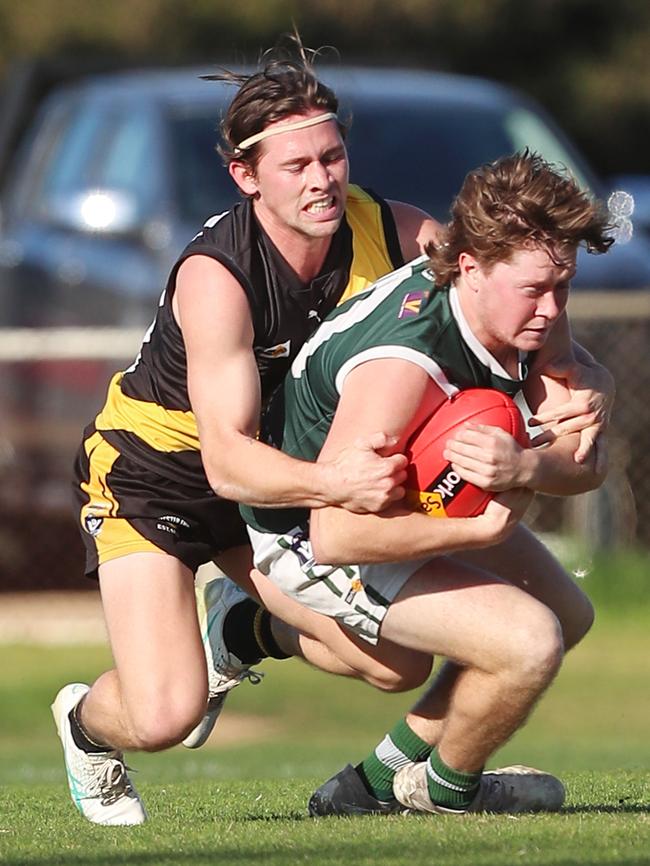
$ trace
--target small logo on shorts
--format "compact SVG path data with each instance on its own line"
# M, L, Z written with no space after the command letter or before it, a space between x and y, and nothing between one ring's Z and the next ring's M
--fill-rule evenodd
M346 604L352 604L357 593L363 589L363 584L359 577L353 578L350 583L350 587L345 599Z
M84 521L84 526L87 533L93 537L97 536L101 530L104 521L103 518L90 514L85 516Z
M260 357L273 359L276 358L289 357L290 353L290 339L284 342L273 346L262 348L259 351Z
M177 536L179 528L186 529L190 529L190 524L183 518L176 515L164 515L159 517L155 527L160 531L164 531Z

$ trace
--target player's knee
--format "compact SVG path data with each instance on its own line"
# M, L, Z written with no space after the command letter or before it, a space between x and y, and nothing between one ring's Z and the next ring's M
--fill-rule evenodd
M528 618L522 628L516 629L517 647L510 657L513 665L512 672L520 684L527 689L545 688L551 681L561 666L564 655L564 642L561 625L555 614L540 604Z
M506 640L501 649L506 651L503 657L503 672L516 687L541 691L549 684L559 669L564 655L564 641L559 621L553 612L543 605L539 604L530 609L525 617L510 629Z
M198 724L205 714L207 705L207 690L205 694L187 695L184 701L181 695L174 699L153 701L147 705L143 705L136 713L131 713L131 736L136 749L151 752L160 751L180 743L194 727Z
M414 654L402 663L389 667L379 664L364 676L365 680L379 690L389 693L397 693L409 691L420 687L427 681L430 675L433 662L433 658L423 656L419 654Z

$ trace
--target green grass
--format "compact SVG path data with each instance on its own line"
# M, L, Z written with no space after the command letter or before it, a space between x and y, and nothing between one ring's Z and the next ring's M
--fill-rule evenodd
M201 864L242 864L263 862L268 866L287 866L294 863L327 864L410 864L503 866L508 863L543 864L638 864L650 862L650 827L646 781L641 773L567 774L565 778L572 792L566 812L558 815L508 817L500 816L437 817L432 816L311 820L304 815L304 803L316 780L214 781L177 782L172 786L142 782L141 789L153 818L148 824L137 828L103 828L87 824L73 813L70 805L54 785L13 786L0 797L2 839L0 849L3 864L53 864L85 866L111 864ZM612 786L628 797L622 802L612 800Z
M568 805L562 814L530 816L409 817L309 820L304 807L313 788L347 762L362 758L410 703L410 695L383 696L362 685L321 675L294 661L266 663L267 679L259 687L244 686L231 695L226 712L231 718L258 719L246 743L220 742L217 731L208 747L192 753L179 747L159 755L133 755L129 762L138 768L136 780L152 819L139 828L101 828L81 820L67 797L61 755L47 706L61 683L75 679L92 680L109 661L102 648L3 647L0 683L0 864L78 866L128 863L143 866L247 864L397 864L437 866L504 866L509 863L570 865L650 863L650 610L639 606L633 615L604 616L578 651L568 657L559 678L526 727L496 757L496 763L523 762L561 774L568 788Z
M567 779L575 793L565 814L521 817L473 816L464 818L421 816L311 820L304 815L304 803L314 781L207 782L202 781L176 783L172 788L148 783L141 786L154 820L139 828L101 828L89 824L71 814L70 807L52 786L40 785L11 790L11 802L2 802L3 864L60 864L64 866L100 866L125 863L158 866L264 863L268 866L288 866L295 863L431 866L429 864L499 866L510 863L539 864L648 864L650 829L646 808L639 801L610 805L609 784L618 780L638 799L644 791L641 775L568 775ZM581 800L606 800L601 808L586 807Z

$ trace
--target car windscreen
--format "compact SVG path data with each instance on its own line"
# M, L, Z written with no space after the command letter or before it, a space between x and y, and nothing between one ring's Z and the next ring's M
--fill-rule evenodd
M378 103L373 105L359 105L353 111L352 124L347 138L351 165L350 176L357 184L370 187L383 196L417 205L441 220L448 219L450 205L468 171L480 165L529 146L550 161L568 168L583 186L589 186L584 170L543 119L526 108L518 106L506 109L459 104L419 104L392 106Z
M200 112L186 113L173 113L169 115L169 127L175 188L174 192L180 218L192 225L202 225L208 217L228 209L239 197L235 186L215 149L219 136L214 104Z
M406 202L420 207L440 220L446 220L452 199L457 194L467 172L480 165L528 146L555 164L567 167L585 188L590 185L585 170L543 118L524 106L479 106L475 104L422 102L398 103L372 100L352 104L352 123L347 138L350 161L350 177L353 182L372 189L383 197ZM195 224L202 224L208 216L225 210L239 198L235 187L215 150L219 137L214 109L213 105L200 111L175 113L170 116L173 162L177 186L175 192L181 217Z

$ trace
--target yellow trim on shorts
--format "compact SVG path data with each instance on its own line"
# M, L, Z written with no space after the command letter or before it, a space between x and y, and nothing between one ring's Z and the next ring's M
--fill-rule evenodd
M99 533L94 539L97 550L99 566L117 558L136 553L156 553L164 555L167 553L142 536L124 518L110 518L105 521Z
M85 518L94 517L102 521L98 534L91 536L96 548L99 565L132 553L145 552L165 553L161 549L145 538L125 519L117 517L119 505L108 484L107 477L120 453L96 431L83 444L89 460L89 481L81 482L80 487L90 500L80 510L80 526L85 535L89 535Z
M107 442L98 432L94 432L84 443L84 447L89 463L89 481L81 481L80 488L88 496L89 502L82 507L80 515L83 523L83 518L88 515L95 515L99 517L116 516L119 508L118 503L107 484L106 478L120 454L120 452Z
M96 419L95 426L98 431L105 430L125 431L137 435L141 441L154 450L166 453L200 449L197 425L194 413L190 411L171 410L152 402L137 400L125 395L120 386L123 372L114 375L109 385L106 403Z

